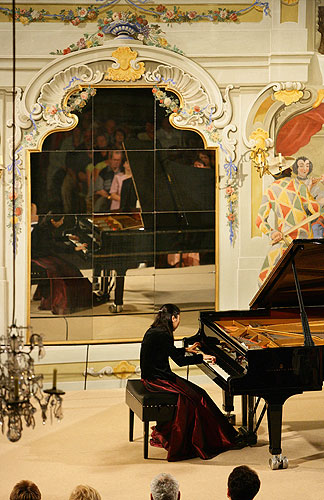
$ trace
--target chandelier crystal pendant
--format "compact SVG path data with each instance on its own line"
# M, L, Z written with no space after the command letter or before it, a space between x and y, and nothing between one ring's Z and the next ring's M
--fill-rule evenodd
M33 398L41 408L42 419L44 425L47 419L47 410L50 406L51 416L59 420L63 419L62 406L62 397L64 392L56 388L57 370L53 374L53 388L43 391L43 374L36 375L34 369L34 360L31 353L38 346L38 360L45 356L41 335L35 334L30 335L30 346L25 346L24 341L24 334L27 328L10 325L6 334L0 337L0 423L3 433L7 427L7 436L10 441L14 442L20 439L22 432L24 420L27 427L35 428L35 416L36 408L32 402Z

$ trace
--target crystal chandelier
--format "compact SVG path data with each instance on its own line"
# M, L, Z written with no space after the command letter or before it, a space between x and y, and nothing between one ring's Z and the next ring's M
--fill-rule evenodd
M12 247L13 256L12 263L12 323L8 328L6 334L0 336L0 425L3 431L7 426L7 438L14 443L22 437L23 419L28 427L35 427L34 415L37 410L32 401L35 400L40 405L43 424L46 420L48 407L50 407L51 415L59 420L63 417L62 410L62 397L64 392L56 388L57 370L53 371L53 388L43 391L43 375L36 375L34 371L34 360L31 353L37 345L39 359L45 355L41 335L31 333L29 340L29 345L25 345L25 336L32 328L16 326L15 311L16 302L15 298L16 286L16 229L14 221L12 227L13 242ZM12 15L12 73L13 79L12 90L12 123L13 127L12 150L13 167L12 172L12 215L15 215L15 193L16 187L15 178L16 144L15 139L16 125L15 120L16 74L16 40L15 15ZM12 12L16 13L15 0L12 0Z
M37 334L30 335L30 346L24 346L24 334L27 328L10 325L6 334L0 337L0 423L3 434L7 420L7 438L13 442L20 440L24 420L27 426L34 428L35 424L34 416L36 409L32 402L33 398L38 403L41 409L43 424L45 424L47 417L47 410L50 406L51 415L60 420L62 419L62 396L64 392L56 388L57 370L53 371L53 388L43 391L43 375L36 375L34 371L34 360L31 354L35 347L38 346L38 358L41 359L45 354L41 336Z

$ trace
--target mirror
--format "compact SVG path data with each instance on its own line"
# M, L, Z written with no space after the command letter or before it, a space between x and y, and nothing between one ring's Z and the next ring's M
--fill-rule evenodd
M164 110L154 101L151 88L120 88L100 88L79 114L79 124L70 132L56 132L46 137L41 153L31 153L30 168L32 224L31 231L31 260L30 307L31 325L44 333L45 341L109 340L141 338L145 330L151 323L155 312L164 302L175 302L184 313L179 335L197 329L198 311L215 308L215 151L205 151L202 139L196 132L177 130L171 126Z

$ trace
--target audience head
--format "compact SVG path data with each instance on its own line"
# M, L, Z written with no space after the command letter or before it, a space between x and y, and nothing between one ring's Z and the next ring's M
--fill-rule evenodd
M119 128L115 130L114 135L114 140L116 145L122 144L125 140L125 133L123 129Z
M110 135L112 135L114 131L116 126L116 122L112 119L107 119L105 123L105 128L106 132Z
M41 500L41 493L39 489L36 484L31 481L27 480L22 480L15 485L10 495L10 500Z
M260 480L256 472L244 464L233 469L231 473L228 478L228 488L227 495L229 499L234 500L251 500L255 497L258 492L260 488Z
M200 151L198 155L199 160L203 163L206 168L211 168L211 159L208 153L204 151L205 152Z
M90 486L86 485L77 485L72 492L69 498L69 500L101 500L101 496L98 491L94 488Z
M109 154L109 165L112 171L114 172L118 172L121 168L124 157L124 155L122 151L117 151L110 151Z
M193 166L196 168L206 168L206 167L203 162L199 160L195 160Z
M173 332L178 326L180 322L180 309L174 304L165 304L161 306L153 323L152 326L154 328L156 327L166 329L170 334L173 338Z
M108 145L108 141L104 131L99 131L97 134L95 141L95 143L96 149L103 150L107 149Z
M151 491L151 500L179 500L180 498L179 484L177 480L170 474L162 473L153 478L150 485Z

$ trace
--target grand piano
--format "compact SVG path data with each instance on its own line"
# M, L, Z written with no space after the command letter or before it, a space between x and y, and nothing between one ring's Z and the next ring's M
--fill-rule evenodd
M144 151L127 150L133 181L139 208L133 207L129 210L103 214L96 214L78 217L78 228L72 231L80 236L80 241L88 243L87 263L93 262L94 276L108 281L113 270L115 277L115 287L114 300L109 309L114 312L122 312L125 275L128 269L136 268L141 264L151 267L163 266L168 254L180 254L180 260L183 253L199 252L203 263L214 263L215 241L215 173L213 169L204 169L182 164L178 159L170 157L163 151Z
M184 340L187 345L199 340L203 351L216 356L216 364L212 365L204 362L198 366L223 389L223 408L229 414L234 410L233 400L234 395L242 395L242 430L246 436L248 444L255 444L257 439L257 430L265 413L267 412L269 440L269 450L272 455L268 462L272 469L288 468L288 458L282 455L281 434L283 405L289 397L308 391L321 391L323 382L324 316L323 312L324 270L324 240L294 240L250 303L250 311L200 312L200 328L196 335ZM262 399L266 402L256 422L256 418L258 405Z

